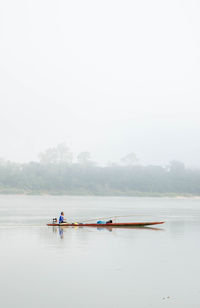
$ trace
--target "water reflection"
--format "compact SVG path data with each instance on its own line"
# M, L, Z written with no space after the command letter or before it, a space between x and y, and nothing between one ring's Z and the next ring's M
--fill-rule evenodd
M85 229L90 230L95 230L103 232L113 232L113 230L121 229L126 230L141 230L158 231L164 231L164 229L163 228L147 227L115 227L109 226L107 227L91 227L93 228L88 227L84 227L84 230ZM64 232L65 232L70 229L71 230L79 230L83 229L81 226L75 226L71 227L65 226L58 226L60 227L55 226L57 227L52 227L52 229L53 233L57 233L57 231L58 231L60 238L63 239L64 237Z
M63 233L64 231L62 227L58 227L59 229L59 234L61 239L63 239Z
M58 228L54 226L52 228L54 233L57 233Z

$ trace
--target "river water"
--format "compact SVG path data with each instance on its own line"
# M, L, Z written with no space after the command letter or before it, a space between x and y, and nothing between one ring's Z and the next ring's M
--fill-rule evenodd
M70 308L86 307L91 308L109 307L119 308L126 307L149 308L172 307L186 308L190 307L199 308L200 304L200 287L199 283L200 271L200 199L141 198L123 197L73 197L41 196L6 196L0 195L0 302L2 308L33 308L50 308L60 305ZM107 229L70 227L61 229L45 226L52 218L58 216L61 210L65 210L65 215L69 221L82 221L94 218L114 217L115 221L155 221L164 220L166 223L155 228L120 229L112 228Z

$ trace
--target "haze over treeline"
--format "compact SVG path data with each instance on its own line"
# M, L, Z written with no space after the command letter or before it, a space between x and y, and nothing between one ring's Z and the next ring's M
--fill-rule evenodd
M193 195L200 195L200 169L195 169L187 168L182 162L176 161L171 161L166 167L155 165L148 165L144 166L139 164L139 160L134 152L132 152L123 157L119 163L111 163L106 166L99 166L96 162L91 159L90 153L86 151L79 153L75 160L69 148L64 144L59 144L58 146L50 148L39 154L39 162L20 163L16 163L4 160L0 160L0 193L56 194L91 195L95 195L154 196Z
M200 145L199 141L200 123L199 119L200 109L200 51L199 31L200 27L200 0L135 1L129 0L76 1L22 0L2 0L0 6L0 131L1 149L0 156L12 161L23 162L36 161L38 152L42 152L50 146L65 141L77 154L86 148L101 165L106 165L108 161L118 161L127 153L136 152L142 164L156 164L164 166L173 159L183 161L187 166L200 167Z

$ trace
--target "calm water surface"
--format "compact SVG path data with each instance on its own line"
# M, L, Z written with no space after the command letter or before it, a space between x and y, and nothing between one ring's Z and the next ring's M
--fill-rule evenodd
M137 198L107 197L62 197L40 196L0 196L0 299L2 308L19 307L50 308L59 305L70 308L85 307L89 308L112 307L117 308L128 307L146 308L175 307L186 308L191 307L200 308L200 286L199 282L200 272L200 199ZM80 228L76 227L59 229L45 226L47 222L58 215L61 210L65 210L65 215L71 221L82 221L92 218L123 216L127 217L115 218L119 221L146 221L165 220L165 224L158 228L128 229L114 229Z

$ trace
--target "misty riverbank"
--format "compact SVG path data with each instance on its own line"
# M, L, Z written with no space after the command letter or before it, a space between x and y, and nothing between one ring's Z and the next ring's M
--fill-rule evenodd
M73 164L64 163L44 164L35 162L31 162L26 164L18 164L10 162L0 162L0 194L18 194L41 195L62 195L85 196L122 196L145 197L189 197L200 196L200 170L186 167L181 162L173 161L167 167L157 166L143 166L139 165L119 166L113 165L104 167L92 165L72 163Z
M0 195L36 195L40 196L44 195L55 196L90 196L121 197L156 197L161 198L165 197L174 198L200 198L200 195L195 194L183 193L177 193L171 192L167 193L151 192L129 191L108 191L110 192L100 191L96 192L92 191L60 191L43 191L27 190L4 188L6 189L0 189Z

